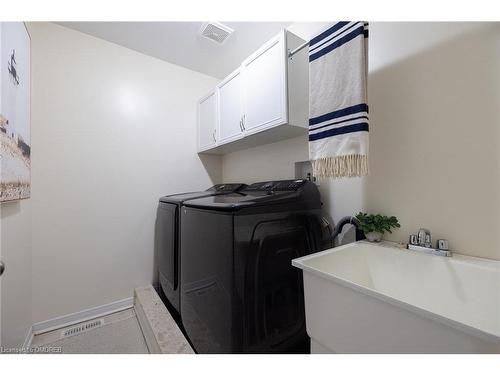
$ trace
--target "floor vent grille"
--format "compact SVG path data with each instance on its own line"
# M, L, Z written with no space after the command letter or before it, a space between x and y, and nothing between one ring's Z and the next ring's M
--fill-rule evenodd
M61 332L61 337L69 337L80 334L89 330L91 330L99 327L103 325L105 320L101 319L90 321L89 321L65 330Z

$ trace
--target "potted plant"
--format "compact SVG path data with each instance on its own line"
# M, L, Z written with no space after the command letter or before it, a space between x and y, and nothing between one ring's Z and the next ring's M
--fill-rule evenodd
M379 242L381 239L385 231L392 233L391 228L399 228L400 226L398 219L394 216L390 217L378 214L374 215L361 212L355 215L359 222L359 227L364 233L367 239L371 242Z

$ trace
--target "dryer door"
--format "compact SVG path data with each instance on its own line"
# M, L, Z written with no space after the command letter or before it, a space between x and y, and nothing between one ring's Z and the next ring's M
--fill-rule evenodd
M245 328L245 343L246 351L257 352L286 352L306 338L305 325L303 283L301 271L291 265L291 260L310 253L313 247L311 236L306 224L302 218L287 217L276 220L263 221L256 225L251 240L246 264L244 292Z

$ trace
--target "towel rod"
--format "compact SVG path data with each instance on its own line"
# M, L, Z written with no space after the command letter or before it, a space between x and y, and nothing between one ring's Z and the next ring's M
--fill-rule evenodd
M309 42L305 42L296 48L288 52L288 57L290 58L295 54L304 48L309 45Z

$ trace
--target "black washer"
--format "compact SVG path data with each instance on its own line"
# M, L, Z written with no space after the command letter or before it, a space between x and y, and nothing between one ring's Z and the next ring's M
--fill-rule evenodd
M324 223L319 192L315 184L307 180L287 180L283 181L270 181L253 184L235 194L208 197L186 201L182 208L181 243L182 262L181 269L181 309L183 326L196 351L200 353L287 353L308 342L305 325L302 273L291 265L291 260L330 247L329 232Z

